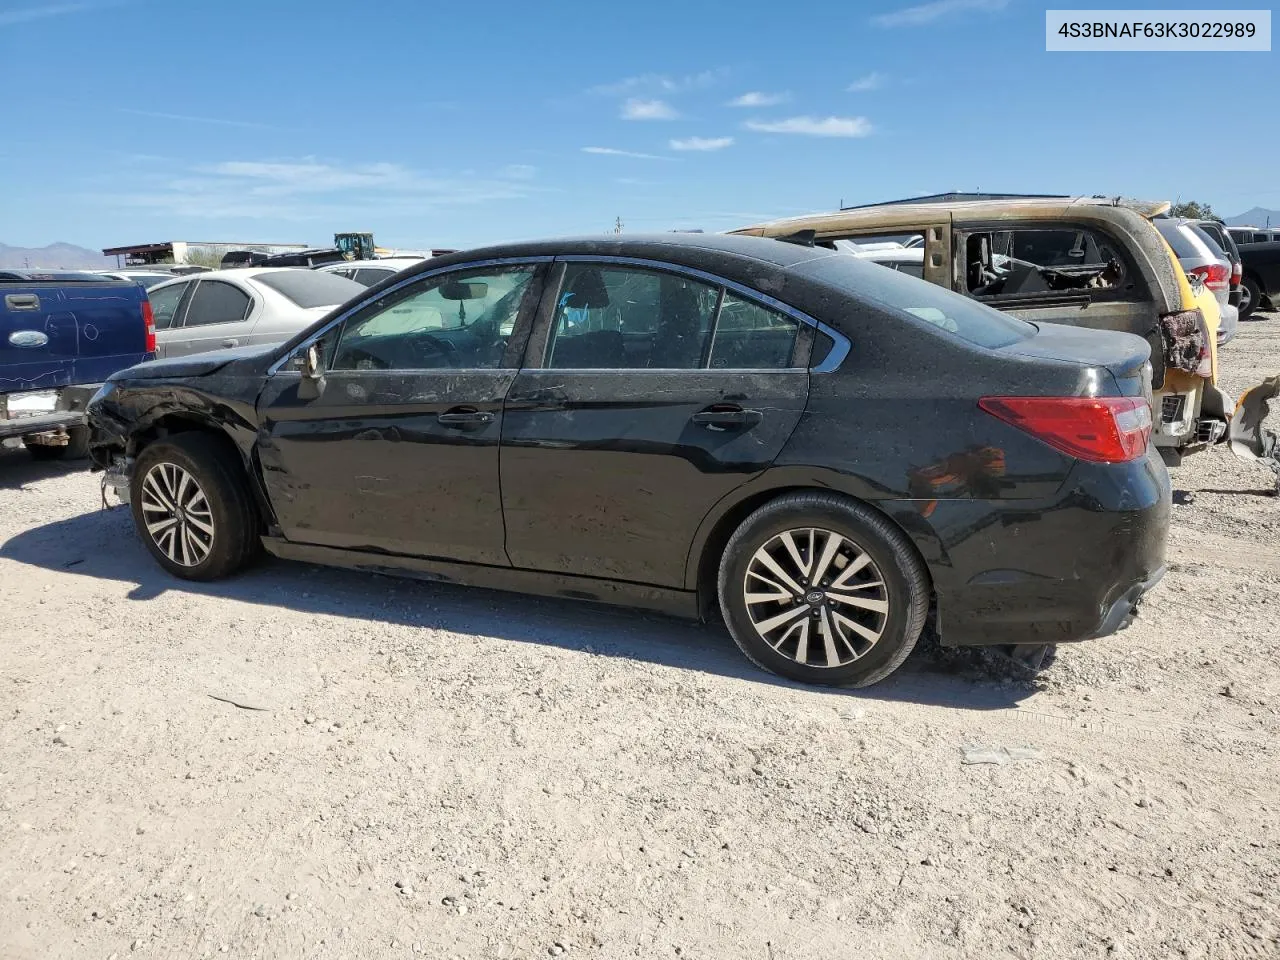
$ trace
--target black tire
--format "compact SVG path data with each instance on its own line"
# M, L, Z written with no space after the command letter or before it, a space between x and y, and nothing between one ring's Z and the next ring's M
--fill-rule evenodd
M152 443L138 455L130 485L130 501L136 529L147 548L163 568L178 578L199 581L215 580L231 575L251 562L261 550L258 515L238 456L225 439L203 432L186 432ZM143 509L144 482L153 469L162 464L174 465L189 474L203 492L213 530L207 545L207 555L194 564L183 564L171 558L148 531Z
M898 528L866 505L838 495L818 492L785 495L760 507L741 524L726 546L719 568L718 588L722 614L736 644L750 661L766 670L799 682L838 686L867 686L887 677L907 658L920 636L929 609L931 589L926 568L907 537ZM785 651L786 641L774 648L757 630L746 601L748 571L759 551L786 533L809 528L838 534L871 559L886 591L887 613L879 614L880 637L850 661L831 666L803 663ZM836 609L823 601L801 616L823 617L822 608ZM808 602L794 597L790 602L793 610ZM786 612L788 603L778 602L775 609ZM812 594L823 592L815 585ZM765 603L765 614L772 611Z
M1251 276L1247 275L1242 278L1242 285L1247 292L1248 300L1247 305L1242 307L1239 312L1239 320L1245 320L1261 307L1263 297L1263 293L1257 281Z

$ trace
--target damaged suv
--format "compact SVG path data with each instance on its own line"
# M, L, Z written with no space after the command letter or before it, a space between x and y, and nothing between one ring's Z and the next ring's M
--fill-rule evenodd
M1169 463L1178 463L1182 455L1223 439L1233 404L1216 385L1218 312L1214 298L1190 281L1170 248L1150 221L1168 210L1170 204L1088 198L970 194L947 194L786 219L738 229L734 233L780 238L841 250L841 240L863 245L897 240L906 246L923 237L922 278L1025 320L1128 332L1142 337L1150 343L1156 420L1152 441Z

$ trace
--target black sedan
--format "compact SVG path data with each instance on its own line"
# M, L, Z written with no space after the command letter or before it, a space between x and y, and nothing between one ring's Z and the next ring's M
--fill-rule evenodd
M1115 632L1162 573L1171 502L1168 473L1149 445L1148 345L1128 335L1022 322L938 287L838 252L752 237L666 235L521 243L435 257L374 287L280 347L216 352L137 365L114 376L91 403L95 462L130 503L139 533L158 563L177 577L203 581L233 574L259 553L375 571L645 607L707 619L719 610L743 653L766 669L805 682L864 685L885 677L906 658L930 616L943 644L1010 644L1025 652Z

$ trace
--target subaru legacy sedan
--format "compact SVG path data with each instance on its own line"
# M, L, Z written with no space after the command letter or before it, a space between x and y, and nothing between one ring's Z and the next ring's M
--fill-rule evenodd
M1135 335L1023 322L942 288L835 251L752 237L667 235L519 243L435 257L365 291L283 344L141 363L114 376L92 401L93 456L131 508L140 538L160 565L176 577L206 581L239 572L258 554L519 591L616 603L707 619L720 614L743 654L767 670L804 682L864 686L889 675L909 654L928 618L944 644L1009 644L1024 658L1055 643L1101 637L1119 629L1163 571L1171 496L1167 471L1151 448L1149 345Z

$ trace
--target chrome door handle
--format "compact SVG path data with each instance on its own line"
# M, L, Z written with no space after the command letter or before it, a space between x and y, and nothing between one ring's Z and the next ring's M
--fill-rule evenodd
M238 339L232 338L226 338L222 340L222 346L228 348L238 346L239 343Z

